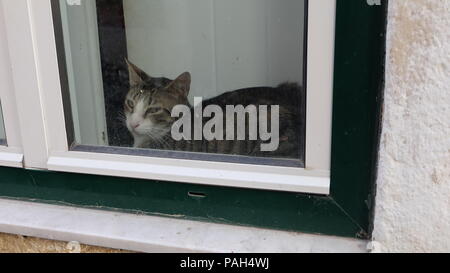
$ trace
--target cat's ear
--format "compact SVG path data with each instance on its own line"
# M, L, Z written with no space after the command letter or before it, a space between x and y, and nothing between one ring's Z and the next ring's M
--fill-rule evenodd
M148 75L142 70L132 63L127 59L125 59L125 61L127 65L129 73L129 76L130 86L134 86L142 84L147 81L152 79L151 78L149 75Z
M186 72L182 74L176 79L169 84L166 89L170 92L173 92L180 96L187 97L188 97L190 91L191 83L191 76L189 72Z

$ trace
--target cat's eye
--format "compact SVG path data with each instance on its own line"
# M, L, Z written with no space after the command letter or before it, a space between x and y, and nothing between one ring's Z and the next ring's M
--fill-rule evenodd
M134 109L135 105L135 103L131 100L127 100L126 103L127 107L132 110Z
M152 114L155 114L160 112L164 110L163 108L159 107L150 107L152 108L148 108L145 114L145 116Z

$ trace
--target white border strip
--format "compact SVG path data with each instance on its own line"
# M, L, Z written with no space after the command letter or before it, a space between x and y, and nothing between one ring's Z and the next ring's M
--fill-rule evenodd
M22 147L22 138L20 132L19 117L17 109L17 105L12 73L12 67L10 58L5 19L3 1L1 1L0 4L0 74L0 101L2 110L3 122L6 135L7 145L9 152L13 152L18 147Z
M316 172L299 169L268 166L249 166L243 169L241 164L204 162L198 161L166 159L152 160L151 158L78 152L66 152L56 156L51 156L48 162L49 170L78 173L91 173L99 175L138 178L154 180L183 182L197 184L233 187L295 192L311 193L328 195L330 191L330 177L329 172ZM304 176L307 172L308 176Z
M160 217L129 214L32 203L0 199L0 232L63 241L77 241L84 244L135 251L164 253L169 252L185 253L198 252L229 253L269 253L354 252L358 253L366 252L366 241L360 240L262 229L183 220Z
M30 9L30 2L48 2L46 1L33 1L29 0L9 1L2 1L7 39L12 72L12 82L17 105L18 124L21 132L21 142L23 149L25 167L45 169L48 156L48 151L47 147L45 121L43 113L45 106L41 97L41 76L49 72L45 69L38 69L39 62L35 46L36 39L40 34L36 32L31 21L32 15ZM7 115L10 111L5 111L5 125L10 121ZM6 141L11 145L9 137ZM8 126L6 129L8 134Z
M11 167L22 168L23 166L23 159L24 157L22 153L9 151L12 149L10 148L4 147L0 147L0 166Z
M306 135L306 168L330 170L331 158L332 113L333 101L334 62L335 40L336 0L309 0L308 23L308 38L307 59L308 63L307 70L307 112Z

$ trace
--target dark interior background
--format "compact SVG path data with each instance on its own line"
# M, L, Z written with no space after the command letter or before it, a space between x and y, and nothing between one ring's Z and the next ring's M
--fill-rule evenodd
M127 48L123 4L123 0L96 0L100 48L104 90L104 94L109 146L129 147L133 144L133 140L126 127L123 120L123 102L127 93L129 85L129 77L127 67L125 60L127 56Z

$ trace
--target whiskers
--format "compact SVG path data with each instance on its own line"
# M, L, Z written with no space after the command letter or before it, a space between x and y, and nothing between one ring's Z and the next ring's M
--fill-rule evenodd
M127 118L124 112L123 111L119 111L121 112L118 112L118 117L116 118L120 123L126 127L127 127Z
M169 143L168 142L168 134L167 136L168 130L169 129L165 128L154 127L145 131L146 136L150 138L152 146L154 145L154 147L150 147L148 148L154 148L167 149L171 148Z
M136 136L137 132L132 133L136 143L138 137L139 139L139 143L143 143L143 147L140 148L159 149L171 149L169 142L170 141L169 136L170 128L165 127L160 125L150 127L146 128L139 128L139 135ZM117 119L120 123L124 125L129 131L127 124L127 117L125 113L121 111L122 112L118 112Z

